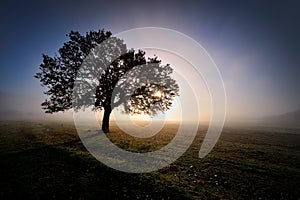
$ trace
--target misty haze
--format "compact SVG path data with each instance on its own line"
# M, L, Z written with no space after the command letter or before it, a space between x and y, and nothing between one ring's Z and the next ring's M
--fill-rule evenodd
M2 2L1 8L0 101L0 189L0 199L185 199L300 199L300 86L299 82L300 22L299 2L263 1L134 1L12 1Z

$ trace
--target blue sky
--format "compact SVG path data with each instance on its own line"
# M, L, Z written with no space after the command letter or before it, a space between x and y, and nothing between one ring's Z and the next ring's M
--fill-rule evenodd
M11 110L36 113L41 112L39 104L44 98L38 81L33 78L42 60L41 53L53 55L67 39L65 35L71 30L77 30L84 33L92 29L104 28L116 33L133 28L151 26L169 28L179 31L191 37L201 44L209 53L219 68L225 84L228 101L228 116L234 118L249 118L283 113L300 108L300 86L299 82L300 68L300 14L298 10L300 4L295 1L187 1L58 1L12 1L2 3L0 10L0 45L0 91L1 105L0 110L4 111Z

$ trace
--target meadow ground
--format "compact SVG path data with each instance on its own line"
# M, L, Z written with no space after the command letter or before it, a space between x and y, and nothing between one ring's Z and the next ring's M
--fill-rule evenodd
M300 199L300 134L286 133L284 131L251 129L229 127L225 127L219 141L211 153L203 159L198 159L198 152L206 131L206 127L200 128L194 142L183 156L169 166L151 173L133 174L117 171L102 164L89 154L78 137L73 123L54 121L49 122L9 121L1 121L0 126L0 199L97 199L106 199L110 198L117 199ZM165 127L162 132L150 139L135 139L126 135L114 125L107 137L118 146L129 151L138 152L144 152L158 149L170 141L177 126L173 124Z

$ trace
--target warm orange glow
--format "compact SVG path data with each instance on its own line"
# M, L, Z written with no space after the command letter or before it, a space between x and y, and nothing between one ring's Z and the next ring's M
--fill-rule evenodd
M154 97L161 98L162 96L162 92L158 90L159 91L156 91L153 95Z

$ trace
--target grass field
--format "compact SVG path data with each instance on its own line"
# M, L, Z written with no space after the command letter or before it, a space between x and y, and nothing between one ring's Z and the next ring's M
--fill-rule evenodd
M201 127L195 140L186 153L174 163L156 172L140 174L133 174L117 171L102 164L90 155L80 141L73 123L67 122L55 122L1 121L0 126L0 160L1 172L0 199L109 199L244 199L300 199L300 134L285 133L274 130L257 130L225 127L219 141L211 153L203 159L198 159L198 152L206 131L206 127ZM114 125L108 136L115 144L124 149L135 152L143 152L155 150L168 143L172 138L177 125L167 125L160 134L149 139L135 139L126 135Z

